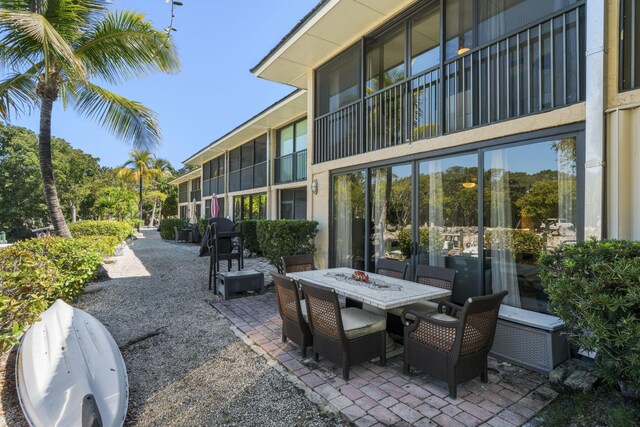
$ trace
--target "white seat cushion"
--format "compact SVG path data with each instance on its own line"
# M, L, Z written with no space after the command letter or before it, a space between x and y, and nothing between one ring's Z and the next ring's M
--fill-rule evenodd
M458 319L454 317L441 313L437 313L432 316L430 316L434 319L442 321L453 322L458 321Z
M438 305L439 304L431 301L420 302L414 303L404 306L393 308L387 311L400 317L405 310L409 310L417 312L421 314L431 315L437 312ZM413 320L413 315L409 318Z
M373 333L386 330L386 319L383 317L355 307L350 307L348 308L341 309L341 315L346 337L349 339L353 339Z

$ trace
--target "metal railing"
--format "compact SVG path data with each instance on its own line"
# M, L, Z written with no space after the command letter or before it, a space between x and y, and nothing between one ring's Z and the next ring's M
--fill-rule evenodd
M582 4L570 9L565 9L551 18L543 19L527 28L506 35L500 39L478 47L443 64L378 91L340 109L316 118L314 122L314 163L320 163L441 135L570 105L584 100L585 51L584 8Z
M583 5L538 23L528 28L478 48L444 64L445 133L457 131L540 112L572 104L584 100L582 53L584 49L580 34L580 15Z
M275 183L285 183L303 180L305 180L307 175L306 172L307 150L302 150L297 152L278 157L275 160Z
M244 190L266 186L266 161L264 161L229 173L229 191L231 192Z
M314 157L314 163L319 163L359 154L364 152L361 136L362 105L362 101L357 101L336 111L324 115L315 119L314 124L314 141L319 142L315 144Z

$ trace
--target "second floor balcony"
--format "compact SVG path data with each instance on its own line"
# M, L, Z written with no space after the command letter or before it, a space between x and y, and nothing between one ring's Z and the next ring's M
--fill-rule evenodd
M364 48L357 46L336 59L337 65L328 64L326 74L334 72L345 82L345 74L353 77L340 92L330 92L330 80L318 73L316 80L317 114L314 125L314 163L324 162L490 124L550 110L583 101L585 92L585 46L584 3L567 1L568 6L529 24L471 48L462 47L452 54L439 54L450 50L450 41L431 48L432 57L439 58L432 66L414 74L402 71L392 60L396 38L386 44L378 42L378 51L370 50L382 58L379 62L386 71L378 73L375 81L368 76L375 73L367 71L367 85L360 83L361 64L360 51L367 52L366 40ZM396 55L407 63L416 64L421 59L405 60L407 54ZM376 59L372 53L367 53L367 66Z

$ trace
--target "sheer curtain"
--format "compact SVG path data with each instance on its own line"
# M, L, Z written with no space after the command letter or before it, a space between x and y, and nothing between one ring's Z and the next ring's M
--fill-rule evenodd
M513 241L513 230L510 192L509 185L508 159L505 150L496 150L491 153L491 196L490 200L491 252L492 289L494 293L506 290L510 293L505 298L504 303L516 307L521 307L520 294L519 290Z
M507 16L505 9L505 0L486 0L478 2L478 13L479 17L478 30L478 44L482 44L488 41L501 36L506 32Z
M372 242L373 244L375 261L385 256L385 244L384 235L387 219L387 206L388 202L387 197L387 175L391 173L391 168L376 169L373 175L373 200L371 213L374 226L374 234Z
M445 267L445 260L441 253L443 248L438 246L438 240L435 232L440 228L444 226L444 221L443 206L444 202L443 197L443 177L442 164L441 160L436 160L428 163L429 167L429 259L429 265Z
M352 197L350 189L350 182L349 175L340 175L335 178L335 190L334 203L335 221L334 225L335 257L336 267L352 267L352 220L353 216L352 209Z
M566 138L556 142L558 157L558 217L574 224L575 230L575 216L574 197L576 189L575 162L575 139L571 138ZM558 230L562 235L566 235L569 230Z

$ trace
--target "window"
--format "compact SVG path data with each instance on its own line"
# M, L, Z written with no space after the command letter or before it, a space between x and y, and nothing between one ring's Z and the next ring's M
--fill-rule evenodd
M180 206L179 213L179 218L182 219L187 219L187 215L188 207L186 206Z
M316 74L316 85L317 89L316 102L316 114L320 116L337 110L360 99L360 45L355 45L344 52L319 69Z
M211 209L213 200L216 200L218 205L218 214L216 217L222 218L225 217L224 212L224 197L220 198L217 198L209 199L205 201L205 218L210 218L212 217L211 213Z
M191 191L189 199L189 201L194 201L192 200L200 201L201 199L201 182L200 178L196 178L196 179L191 180Z
M620 91L640 88L640 3L636 0L621 0L620 13Z
M365 171L351 172L334 176L333 181L333 252L333 258L332 263L333 267L347 267L361 270L365 269L365 232L366 228L365 213Z
M203 164L203 198L215 194L222 194L226 191L224 187L225 181L225 157L222 155Z
M446 4L446 58L452 58L478 46L489 42L530 24L577 2L579 0L558 0L550 1L528 0L477 1L471 0L448 0Z
M427 13L412 20L411 27L411 74L416 75L440 64L440 12L438 8Z
M179 203L186 203L190 201L189 199L188 188L188 182L184 182L179 184Z
M307 159L306 155L307 143L307 120L304 119L283 128L278 131L277 157L275 163L275 179L276 183L283 183L302 180L306 179L306 165Z
M306 219L307 191L306 187L300 187L300 188L281 190L280 193L280 219Z
M254 140L247 143L229 152L229 192L237 191L266 186L266 166L267 152L266 135L262 135Z
M397 31L390 36L367 47L366 62L366 87L367 93L372 93L405 79L405 33L404 28Z
M236 196L233 199L233 217L234 221L249 220L257 220L266 219L267 215L266 214L266 193L257 193L255 194Z

